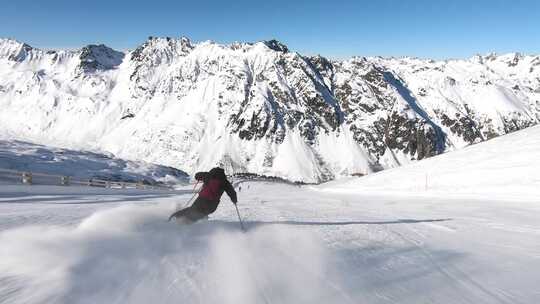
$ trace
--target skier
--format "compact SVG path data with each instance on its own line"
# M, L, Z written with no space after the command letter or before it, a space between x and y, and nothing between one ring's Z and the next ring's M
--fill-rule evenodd
M207 172L199 172L195 174L195 179L198 181L203 181L203 186L197 198L191 206L176 212L169 217L169 220L176 217L176 219L186 223L193 223L203 218L207 218L209 214L213 213L218 207L223 192L227 193L233 203L237 204L237 196L233 187L227 179L224 171L222 168L216 167Z

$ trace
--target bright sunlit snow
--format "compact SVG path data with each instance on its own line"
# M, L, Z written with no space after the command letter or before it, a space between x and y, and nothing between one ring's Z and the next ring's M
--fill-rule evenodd
M361 179L350 179L323 184L320 188L330 192L342 192L380 194L407 194L426 195L446 197L475 197L495 200L506 199L526 199L534 201L540 197L540 126L535 126L505 136L493 139L484 143L470 146L458 151L441 155L400 168L392 169L369 175Z
M224 197L219 209L208 221L186 226L166 222L168 215L192 196L188 191L157 191L119 190L50 186L1 185L0 193L0 303L383 303L540 303L540 261L539 192L540 166L533 154L539 150L539 128L531 128L459 151L370 176L315 186L301 186L255 181L234 180L239 196L239 209L247 227L247 233L241 232L233 205ZM427 171L429 185L424 184Z
M181 169L190 174L219 164L236 173L253 173L312 183L395 167L444 151L459 149L470 144L538 124L540 117L540 56L517 54L477 56L466 60L438 61L408 58L355 57L347 60L333 61L320 56L302 56L276 41L223 44L208 41L195 43L186 38L150 38L134 50L119 52L102 45L89 45L77 50L44 50L10 39L0 39L0 138L12 138L55 146L105 151L126 159L140 160Z

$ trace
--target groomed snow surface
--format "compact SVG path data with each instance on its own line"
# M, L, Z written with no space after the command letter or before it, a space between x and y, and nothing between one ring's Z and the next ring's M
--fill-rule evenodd
M167 216L192 196L186 191L167 192L44 186L0 185L0 303L395 303L540 303L540 220L539 190L540 166L534 152L539 150L539 127L527 130L401 168L366 177L313 187L305 187L263 182L236 182L240 200L239 208L247 227L247 233L240 232L235 209L226 197L209 221L186 227L166 222ZM424 178L413 174L429 168L436 173L425 189ZM513 146L511 155L504 149L507 145Z

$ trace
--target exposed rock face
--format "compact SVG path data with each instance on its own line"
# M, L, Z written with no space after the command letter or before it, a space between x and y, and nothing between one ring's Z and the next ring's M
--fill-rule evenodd
M179 168L189 172L206 169L217 164L225 166L230 173L249 173L286 178L295 181L318 182L344 175L363 174L421 159L537 124L540 118L540 58L520 54L476 56L468 60L438 61L409 58L369 58L357 57L343 61L332 61L320 56L306 57L294 52L276 40L254 43L238 43L222 45L211 42L192 43L188 38L150 38L130 53L117 52L103 45L89 45L78 51L43 51L12 40L0 40L0 129L0 134L52 143L102 149L128 158L145 160Z
M87 73L95 72L99 70L103 71L113 69L119 66L122 62L124 57L123 53L116 51L102 44L100 45L89 45L81 49L81 53L79 57L80 61L80 66L83 71Z
M280 42L274 39L271 40L263 42L267 47L271 49L276 51L285 53L289 52L288 47Z
M14 62L23 62L31 52L34 49L26 43L21 43L15 40L11 39L0 39L0 57L8 60Z

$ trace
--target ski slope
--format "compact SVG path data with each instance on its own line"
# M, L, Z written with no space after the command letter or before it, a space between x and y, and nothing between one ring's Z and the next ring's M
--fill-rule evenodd
M192 196L185 191L166 192L43 186L0 185L0 303L333 303L540 303L540 255L540 205L532 197L538 194L533 186L539 176L534 155L538 129L529 129L507 136L455 152L373 176L307 187L265 182L235 182L239 196L239 209L247 227L246 234L240 231L235 209L226 197L209 221L186 226L165 222L168 215ZM436 168L440 182L421 191L412 180L409 187L400 185L410 180L413 171L423 172L421 168ZM495 184L496 176L504 176L507 188L488 197L488 192L503 186ZM459 185L469 185L481 171L485 178L458 192ZM506 154L504 145L514 146L514 155ZM387 181L384 185L374 183L376 179ZM477 167L457 166L469 162ZM529 166L519 166L521 160ZM462 170L459 175L451 169Z
M355 178L332 182L323 185L320 189L332 192L343 192L379 194L385 194L392 193L396 194L456 197L460 196L493 199L520 199L537 201L540 196L540 126L535 126L479 144L473 145L458 151L441 155L400 168L388 170L360 178Z

